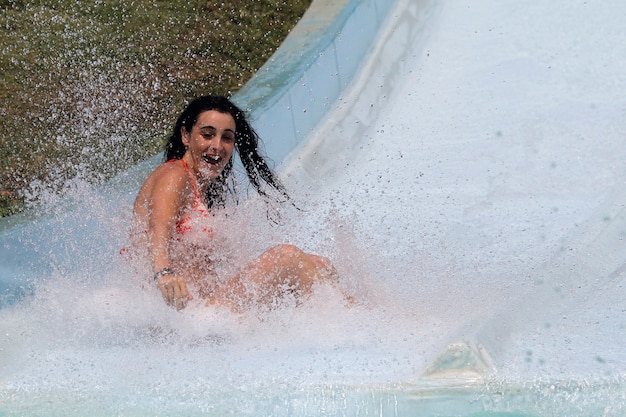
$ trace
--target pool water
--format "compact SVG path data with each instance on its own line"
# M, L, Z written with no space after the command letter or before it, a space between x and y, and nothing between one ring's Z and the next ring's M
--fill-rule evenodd
M68 203L50 202L46 214L2 232L5 248L18 241L29 255L13 262L23 267L20 295L0 308L0 415L63 415L424 416L623 416L625 409L626 280L625 147L626 113L624 66L626 42L623 21L626 5L564 1L506 3L487 0L429 2L428 22L411 44L396 45L378 40L354 83L307 141L284 161L279 170L300 209L281 206L281 223L268 226L264 207L252 197L221 222L232 234L233 259L250 258L273 242L289 242L332 258L340 274L340 286L358 301L348 305L335 288L320 287L302 306L287 301L275 309L236 314L195 304L178 313L165 308L158 294L118 252L125 245L136 177L98 190L77 180ZM400 0L397 11L418 3Z

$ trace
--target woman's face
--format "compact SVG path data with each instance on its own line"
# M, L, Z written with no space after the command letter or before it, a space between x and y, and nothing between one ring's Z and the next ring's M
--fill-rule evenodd
M182 127L182 142L187 148L186 156L190 156L193 169L198 176L209 180L214 180L222 171L232 156L233 150L235 143L235 131L236 127L234 119L229 113L223 113L213 110L209 110L199 114L196 122L189 133Z

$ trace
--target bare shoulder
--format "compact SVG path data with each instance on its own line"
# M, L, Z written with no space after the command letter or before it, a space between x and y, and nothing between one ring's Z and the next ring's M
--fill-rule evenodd
M188 176L183 166L177 162L170 162L164 163L157 167L146 181L150 188L155 186L161 189L179 190L183 188L187 181Z
M186 187L188 176L182 164L175 162L162 163L147 178L140 189L135 202L135 208L138 209L138 206L147 206L154 196L157 189L160 196L168 194L181 194Z

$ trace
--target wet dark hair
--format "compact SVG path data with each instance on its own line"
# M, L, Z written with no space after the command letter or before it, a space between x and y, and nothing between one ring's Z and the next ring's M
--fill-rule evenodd
M181 159L186 152L186 148L182 141L181 129L184 128L187 132L191 131L201 113L212 110L231 115L235 122L235 147L250 182L261 196L269 199L270 195L266 190L266 185L284 199L289 199L284 187L276 177L259 151L259 138L257 134L247 121L244 112L240 109L226 97L209 95L198 98L189 103L179 117L170 136L165 148L165 160ZM221 174L210 184L206 194L206 202L208 207L223 207L229 192L235 194L234 185L227 185L232 172L233 164L231 157Z

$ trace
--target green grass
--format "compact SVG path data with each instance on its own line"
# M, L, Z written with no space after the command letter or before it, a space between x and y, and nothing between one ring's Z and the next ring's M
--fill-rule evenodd
M163 0L0 0L0 216L10 215L38 201L36 189L60 190L66 180L78 177L93 183L100 183L122 170L160 151L174 121L186 101L197 96L210 93L230 96L243 86L273 53L310 4L311 0L186 0L181 1Z

